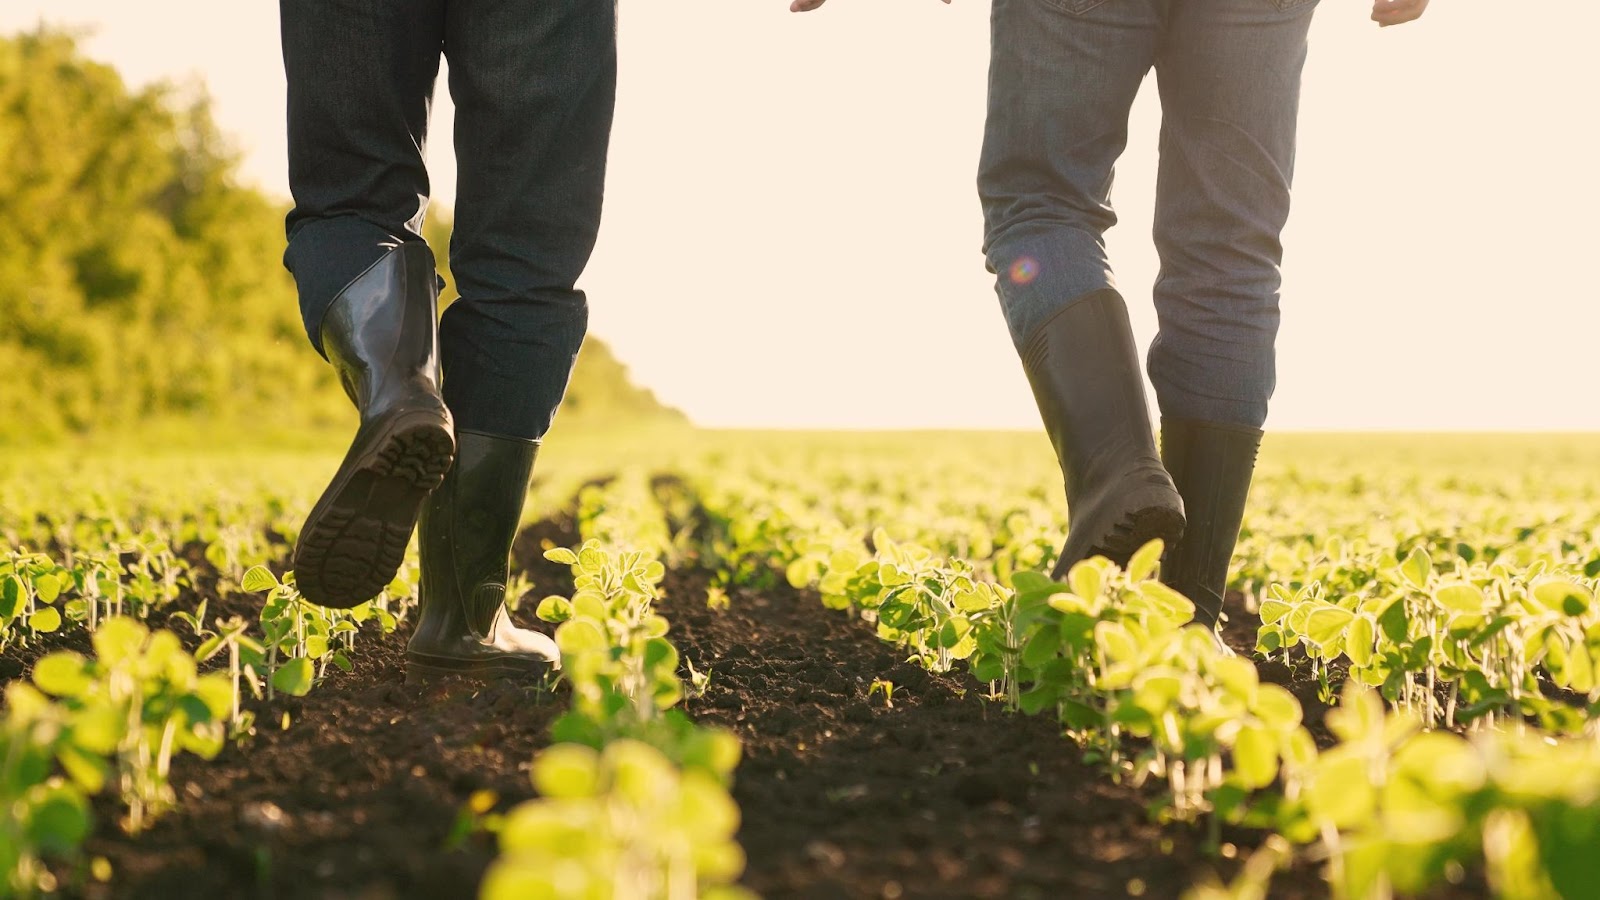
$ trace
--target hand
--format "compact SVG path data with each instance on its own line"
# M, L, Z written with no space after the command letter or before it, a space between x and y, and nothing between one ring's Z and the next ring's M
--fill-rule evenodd
M827 0L793 0L790 8L791 12L805 12L817 9L824 4ZM943 0L944 3L949 4L952 0ZM1427 0L1423 0L1424 6Z
M1382 27L1387 27L1413 21L1421 17L1427 8L1429 0L1375 0L1371 18ZM797 0L797 6L808 0ZM815 0L817 6L823 0Z

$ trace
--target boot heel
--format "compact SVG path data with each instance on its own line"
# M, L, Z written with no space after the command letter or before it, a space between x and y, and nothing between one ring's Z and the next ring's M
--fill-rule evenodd
M373 598L389 584L400 566L426 497L441 484L455 457L455 441L447 414L437 410L410 410L368 424L366 434L359 433L345 462L306 520L293 558L298 587L307 600L329 608L351 608Z
M1135 509L1114 525L1110 533L1092 550L1092 554L1103 555L1124 568L1135 553L1152 540L1161 539L1168 548L1175 546L1181 539L1185 528L1184 514L1168 505L1151 505Z
M432 411L419 411L402 414L391 424L388 436L375 451L365 467L377 477L396 479L419 491L430 492L438 487L454 461L456 445L450 421L444 414Z

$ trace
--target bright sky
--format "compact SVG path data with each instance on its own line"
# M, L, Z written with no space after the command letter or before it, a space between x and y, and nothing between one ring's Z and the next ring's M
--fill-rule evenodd
M1036 427L1037 419L980 256L981 223L974 182L984 108L988 4L979 0L835 0L816 14L790 15L787 0L623 0L621 13L622 81L602 241L586 277L593 332L610 342L639 379L704 425L827 427ZM1529 14L1518 4L1439 0L1420 23L1379 31L1361 1L1330 0L1318 11L1306 81L1295 211L1289 228L1279 383L1272 428L1600 429L1596 352L1600 347L1600 284L1591 273L1600 231L1600 175L1593 158L1592 102L1600 80L1600 3L1560 0ZM287 197L276 4L187 0L4 0L0 31L47 21L94 26L88 52L119 67L131 81L202 79L215 96L219 120L246 152L247 177ZM1140 100L1113 197L1122 219L1109 242L1142 344L1154 334L1148 291L1157 267L1149 241L1158 111L1150 90ZM439 201L451 203L450 106L441 95L430 154Z

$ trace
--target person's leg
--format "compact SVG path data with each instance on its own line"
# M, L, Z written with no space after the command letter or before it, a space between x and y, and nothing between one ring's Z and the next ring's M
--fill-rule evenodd
M986 222L985 252L1008 324L1064 475L1071 527L1054 572L1058 576L1089 555L1105 555L1122 565L1148 539L1176 540L1183 528L1182 502L1158 459L1144 394L1142 374L1124 302L1115 290L1102 235L1116 221L1109 201L1113 168L1126 143L1128 113L1143 78L1155 59L1163 0L996 0L993 7L989 110L979 181Z
M418 233L429 187L421 156L429 103L439 61L443 9L438 0L281 0L280 11L289 105L290 181L296 205L288 220L290 243L284 259L296 278L307 335L332 366L360 414L360 423L345 459L303 524L294 553L295 584L307 599L326 606L351 607L376 596L391 580L400 565L426 495L441 482L456 449L451 422L439 392L436 270L432 254Z
M440 326L445 396L460 429L528 440L542 439L562 398L587 327L586 297L574 286L589 259L598 231L616 84L615 6L612 0L477 0L450 3L445 46L457 119L458 197L450 263L461 297L447 309Z
M1173 3L1156 65L1164 110L1155 233L1162 268L1154 293L1161 331L1149 351L1149 369L1163 417L1163 456L1185 500L1190 525L1184 539L1167 554L1162 577L1197 602L1197 620L1210 625L1218 615L1275 378L1274 344L1279 322L1281 232L1288 218L1301 78L1315 0L1210 0L1204 3Z
M337 293L402 242L421 242L421 225L430 190L422 152L444 27L442 0L280 0L280 25L287 86L289 182L295 205L287 217L288 246L284 263L296 277L305 329L314 347L322 352L321 321Z
M978 183L985 219L985 253L989 269L997 275L997 293L1015 345L1021 349L1038 326L1075 300L1115 285L1102 236L1116 221L1110 198L1115 164L1126 146L1129 110L1156 54L1161 0L995 0L991 16L992 42L988 108Z
M421 615L408 651L408 679L423 679L445 674L533 677L560 665L559 652L548 636L514 626L504 609L508 561L538 447L564 394L587 324L586 299L574 286L596 241L616 81L615 6L608 0L451 0L445 44L457 113L458 201L450 264L462 297L448 307L440 327L445 397L456 419L460 452L455 466L428 505L421 522Z

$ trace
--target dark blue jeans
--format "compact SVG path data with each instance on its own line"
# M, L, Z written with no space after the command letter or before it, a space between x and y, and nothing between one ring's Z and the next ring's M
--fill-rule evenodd
M1126 143L1129 110L1146 72L1156 71L1163 113L1154 236L1162 267L1153 291L1160 332L1149 350L1149 370L1163 416L1262 426L1275 384L1274 343L1279 323L1281 236L1289 211L1300 83L1315 0L993 0L988 122L978 182L986 220L985 252L1014 341L1022 347L1035 327L1075 299L1114 285L1102 235L1116 220L1110 201L1113 168Z
M461 297L448 308L439 327L444 396L460 429L531 439L543 437L565 390L588 323L586 297L574 288L597 239L616 84L615 1L611 0L280 0L283 51L287 76L290 183L295 205L288 217L285 262L296 278L306 331L319 351L322 317L339 291L398 242L418 241L430 191L423 150L441 53L449 60L459 177L450 264Z

